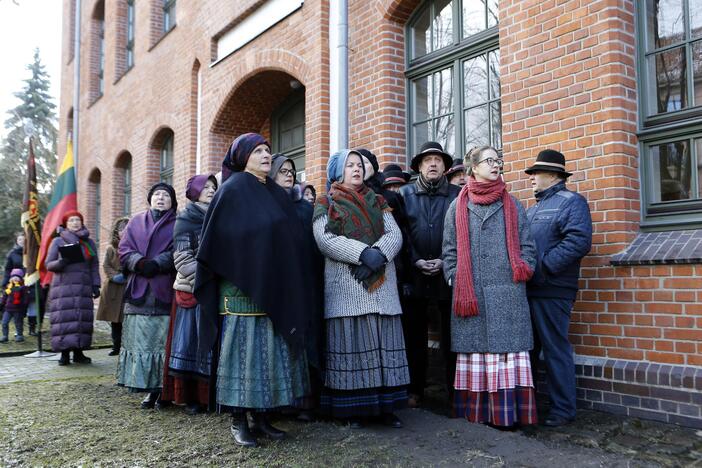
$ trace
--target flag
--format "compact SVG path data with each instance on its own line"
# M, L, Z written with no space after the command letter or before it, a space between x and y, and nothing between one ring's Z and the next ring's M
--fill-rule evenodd
M23 264L25 268L25 285L34 285L39 279L39 252L41 241L41 219L39 213L35 158L32 138L30 138L29 145L29 152L27 164L27 182L23 198L23 204L21 218L21 224L23 228L25 236L25 242L23 252Z
M77 210L77 189L73 156L72 142L68 139L66 153L61 165L57 179L54 185L51 201L48 210L43 226L41 237L41 246L39 252L39 261L41 280L43 286L49 284L51 280L51 273L46 270L45 261L49 245L53 239L53 235L60 224L63 216L67 212L73 210Z

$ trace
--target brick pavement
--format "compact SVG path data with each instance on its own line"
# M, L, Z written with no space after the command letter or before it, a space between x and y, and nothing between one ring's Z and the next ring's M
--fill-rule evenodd
M58 366L57 360L59 356L58 354L52 358L27 358L23 356L7 357L0 357L0 385L14 382L40 380L51 380L102 375L110 375L115 373L117 361L117 356L108 356L109 349L97 349L84 352L93 360L91 364L71 364L67 366Z

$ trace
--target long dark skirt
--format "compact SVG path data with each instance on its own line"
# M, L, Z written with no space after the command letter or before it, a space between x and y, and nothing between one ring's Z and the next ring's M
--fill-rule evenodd
M325 355L326 367L324 382L320 403L321 411L335 417L343 418L376 416L393 412L406 406L407 400L407 392L405 387L410 382L400 315L386 316L375 314L369 314L361 316L330 319L326 320L327 348Z
M152 392L161 391L165 356L165 346L169 322L169 316L158 316L136 315L125 315L123 324L122 341L118 364L117 379L119 385L128 387L133 391L145 391Z

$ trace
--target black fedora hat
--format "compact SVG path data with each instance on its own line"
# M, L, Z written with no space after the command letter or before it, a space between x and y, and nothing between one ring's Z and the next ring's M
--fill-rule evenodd
M572 173L566 171L565 158L563 154L555 150L549 149L545 149L538 154L534 165L524 170L528 175L538 171L553 172L567 177L571 177Z
M385 186L395 184L404 184L408 182L411 177L409 173L402 171L402 169L399 165L395 164L389 164L383 169L382 173L384 178L382 186Z
M441 156L443 159L445 169L451 167L454 159L442 149L441 143L430 141L423 144L420 149L419 153L412 158L410 166L412 170L418 173L421 160L426 156L433 154Z
M455 158L450 168L445 172L445 176L449 177L453 174L457 172L465 171L465 167L463 163L463 160L456 158Z

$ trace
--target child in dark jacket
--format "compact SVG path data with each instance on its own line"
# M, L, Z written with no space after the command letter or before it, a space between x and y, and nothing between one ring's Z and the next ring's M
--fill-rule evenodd
M10 278L2 293L2 297L0 300L0 308L4 311L2 321L2 336L0 339L0 343L8 342L9 326L10 319L12 318L14 322L16 331L15 338L16 343L24 341L23 330L23 321L26 314L29 301L29 290L24 284L23 280L24 272L20 269L13 269L10 274Z

